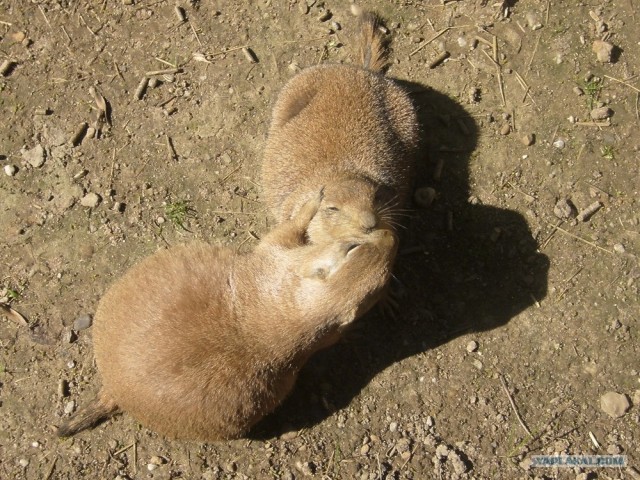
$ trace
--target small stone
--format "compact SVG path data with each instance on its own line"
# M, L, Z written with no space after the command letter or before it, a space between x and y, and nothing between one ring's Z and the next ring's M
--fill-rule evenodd
M630 407L630 402L626 395L611 391L603 394L600 400L601 409L606 413L613 418L619 418L623 416Z
M592 51L596 54L597 60L603 63L611 62L614 46L607 42L600 40L594 40L592 47Z
M526 458L522 460L519 464L520 468L521 468L526 471L528 471L531 469L533 462L533 461L531 458L527 457Z
M72 330L66 330L63 335L63 342L66 343L70 344L76 341L77 337L76 333Z
M40 443L37 441L35 441L31 443L31 446L34 448L38 448L40 447Z
M590 113L590 117L594 120L605 120L613 115L614 111L607 107L599 107L599 108L592 109Z
M527 25L534 31L539 29L542 28L542 24L539 19L537 15L532 12L528 12L525 17L526 19Z
M115 212L122 213L125 211L126 205L125 203L121 202L115 202L113 206L113 209Z
M328 20L332 17L332 14L330 10L325 10L323 13L322 12L318 18L318 19L320 22L324 22Z
M235 462L227 462L229 463L225 463L223 467L224 471L228 473L232 473L236 472L237 468L237 466Z
M562 149L565 147L565 143L564 140L560 139L558 139L553 142L553 145L555 148Z
M533 134L527 134L521 138L521 142L526 146L530 146L534 144L535 142L535 135Z
M81 205L85 207L91 208L95 208L100 202L101 198L98 194L91 192L87 194L80 200Z
M610 455L617 455L621 453L622 451L621 447L619 445L615 444L609 444L607 448L607 453Z
M165 223L165 218L161 216L160 216L156 218L156 223L157 225L161 225Z
M286 432L280 436L280 439L285 441L289 441L294 439L297 438L298 434L298 431L294 431L296 430L292 431Z
M479 370L481 370L483 367L483 365L481 361L476 359L471 363Z
M571 201L567 199L560 199L555 205L553 211L555 216L561 219L566 219L571 218L576 216L577 212L575 207Z
M66 380L62 379L58 381L58 389L57 389L59 397L63 398L69 395L69 388L68 383Z
M511 131L511 126L508 124L504 124L500 130L500 134L503 135L508 135Z
M148 466L147 467L148 471L152 472L158 468L158 465L150 463L146 465Z
M16 166L14 165L9 164L4 166L4 170L5 174L11 177L12 177L16 174L18 170Z
M362 445L360 449L360 454L362 455L366 455L370 450L370 446L367 444L363 445Z
M467 472L469 468L459 454L453 449L449 454L448 458L452 465L456 474L461 475Z
M118 441L114 439L110 440L109 439L108 445L111 450L115 450L118 446Z
M431 428L432 427L435 425L435 421L433 417L431 416L427 416L426 421L426 423L427 427Z
M73 325L73 330L78 331L84 330L92 326L92 316L88 314L82 314L76 318Z
M150 464L159 465L157 466L162 465L166 463L166 459L165 459L162 457L157 455L153 455L149 460L149 462Z
M624 253L625 253L625 248L623 244L618 243L613 246L614 251L621 254Z
M435 452L436 456L441 459L445 458L448 456L450 452L449 447L445 444L440 444L436 447Z
M396 432L398 427L398 423L396 422L391 422L389 425L389 431L392 432Z
M308 14L310 10L310 8L306 1L301 1L299 4L299 8L300 12L304 15Z
M466 348L469 353L474 352L478 350L479 346L479 344L475 341L471 340L473 341L468 342Z
M64 413L66 414L70 414L74 411L75 407L75 401L73 400L71 400L65 404L64 409Z
M37 145L37 146L30 150L24 149L24 147L21 151L24 162L25 161L33 167L38 168L44 164L45 160L45 153L43 148L41 145Z
M28 466L29 464L29 460L23 458L18 461L18 462L20 466L24 468Z
M437 196L436 190L430 187L424 187L416 189L414 193L414 200L417 205L422 208L428 208L433 202Z
M577 96L581 96L584 95L584 91L581 87L577 86L576 85L573 89L573 91Z

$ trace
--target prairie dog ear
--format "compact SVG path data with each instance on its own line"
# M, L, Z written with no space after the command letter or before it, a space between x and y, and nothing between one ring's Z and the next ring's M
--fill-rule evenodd
M313 257L302 260L303 264L298 270L299 275L304 278L315 278L323 280L330 276L337 266L339 259L334 250L330 248L330 250L314 258Z

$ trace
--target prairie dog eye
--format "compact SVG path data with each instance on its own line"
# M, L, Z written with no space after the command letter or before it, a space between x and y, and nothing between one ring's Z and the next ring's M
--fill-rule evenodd
M339 211L339 208L334 206L330 206L326 208L326 211L331 212L335 212Z

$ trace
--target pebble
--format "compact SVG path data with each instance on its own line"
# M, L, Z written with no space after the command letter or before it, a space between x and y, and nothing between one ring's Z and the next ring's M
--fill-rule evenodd
M43 147L40 145L36 145L33 149L29 150L23 148L21 151L24 162L25 161L35 168L39 168L44 164L45 160L45 153Z
M448 458L449 458L456 474L461 475L467 472L469 468L459 454L453 449L449 454Z
M604 120L610 117L611 117L614 112L608 107L599 107L599 108L592 109L590 113L590 117L594 120Z
M154 455L149 459L149 463L152 464L159 466L160 465L162 465L167 462L166 461L163 457L156 455Z
M40 444L38 441L35 441L31 443L31 446L34 448L39 448Z
M500 130L500 134L503 135L508 135L511 131L511 127L509 124L505 124Z
M330 10L325 10L323 13L322 12L318 18L318 19L320 22L324 22L328 20L332 17L332 14Z
M70 401L66 403L64 407L64 411L66 414L70 414L74 411L75 407L75 402L74 400L70 400Z
M362 445L360 449L360 454L362 455L366 455L370 450L370 446L367 444L363 445Z
M417 205L422 208L428 208L432 204L435 199L437 194L436 190L431 187L423 187L417 189L414 194L414 200Z
M540 21L537 16L532 12L528 12L526 15L526 20L529 27L534 31L539 29L543 27Z
M521 138L521 142L526 146L530 146L534 144L535 142L535 135L533 134L527 134Z
M18 170L16 166L14 165L9 164L9 165L4 166L4 170L5 174L11 177L12 177L16 174Z
M621 453L622 452L622 448L619 445L615 444L609 444L607 448L607 453L610 455L617 455Z
M449 447L445 444L439 444L436 448L435 453L438 458L446 458L449 454L450 452Z
M80 202L82 206L90 208L94 208L100 203L101 199L101 198L98 194L91 192L90 192L83 197Z
M563 149L565 147L565 143L564 140L560 139L558 139L553 142L553 146L559 149Z
M431 416L427 416L426 420L426 424L429 428L434 426L435 425L435 421L433 417Z
M484 367L483 366L482 362L476 359L477 360L473 360L472 364L479 370L480 370Z
M597 60L603 63L607 63L611 62L614 46L607 42L600 40L595 40L592 45L592 51L596 54Z
M614 251L621 254L624 253L625 253L625 248L623 244L618 243L613 246Z
M554 215L560 219L566 219L571 218L576 216L576 210L574 206L569 199L560 199L555 205L553 211Z
M584 91L581 87L577 86L573 88L573 92L578 96L580 96L584 95Z
M630 402L626 395L611 391L601 396L600 403L601 409L606 413L613 418L618 418L623 416L630 407Z
M474 352L478 350L479 346L479 344L475 341L471 340L473 341L468 342L466 348L469 353Z
M29 465L29 461L30 460L22 458L24 459L20 459L19 462L18 462L21 467L27 467Z
M156 470L158 467L158 465L150 463L146 465L149 472Z
M396 422L391 422L389 425L389 431L392 432L396 432L398 427L398 423Z
M61 379L58 384L58 396L62 398L63 398L69 395L69 388L67 380Z
M89 314L82 314L76 318L73 325L73 330L78 331L84 330L92 326L92 316Z
M76 333L72 330L67 330L63 335L63 339L64 343L72 344L77 339L77 337Z

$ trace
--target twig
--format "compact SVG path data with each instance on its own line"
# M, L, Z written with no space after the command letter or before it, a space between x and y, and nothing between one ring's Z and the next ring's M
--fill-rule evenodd
M523 428L529 436L529 437L534 438L531 432L524 422L519 412L512 396L508 389L504 376L500 373L500 379L504 390L507 396L509 401L518 421Z
M640 89L626 82L610 76L608 75L604 75L604 77L624 85L632 89L637 92L640 92Z
M540 33L536 41L533 52L527 65L526 72L528 73L532 64L534 58L537 51L538 47L542 34L543 33Z
M132 443L124 447L113 453L113 455L114 457L119 455L120 454L133 447L134 445L134 443Z
M179 73L182 71L178 68L172 68L170 69L166 69L150 71L145 73L145 76L149 77L150 76L156 76L160 75L171 74Z
M582 242L602 251L606 252L606 253L614 255L615 253L612 251L604 248L579 236L576 235L558 226L555 226L555 228L565 234ZM546 220L544 221L550 225L553 225L549 222L546 222Z
M581 126L602 127L607 127L611 126L610 120L609 122L608 120L604 122L599 122L593 121L585 122L579 121L575 122L575 125Z
M167 147L169 154L170 160L174 161L178 159L178 155L177 154L171 138L167 135L169 134L165 134L165 138Z
M203 46L202 42L201 42L197 33L191 22L189 22L189 25L197 41L201 47Z
M47 475L45 478L45 480L49 480L52 476L58 459L58 455L57 452L52 462Z
M241 163L238 167L233 170L223 178L220 182L222 184L224 184L227 179L232 175L238 171L242 168L242 164Z
M41 6L42 5L38 5L38 7L41 12L41 13L50 29L53 30L53 29L44 11Z
M417 48L411 52L410 51L409 57L411 57L420 51L432 42L451 29L451 27L446 27L444 28L439 31L433 36L428 40L426 41Z
M177 68L177 65L169 62L158 57L154 57L154 59L169 66L173 68Z

